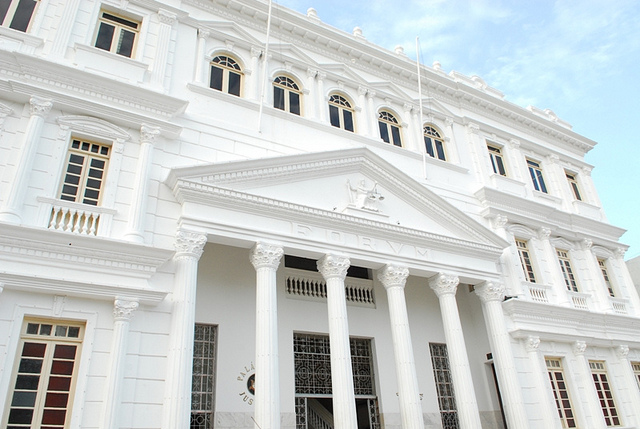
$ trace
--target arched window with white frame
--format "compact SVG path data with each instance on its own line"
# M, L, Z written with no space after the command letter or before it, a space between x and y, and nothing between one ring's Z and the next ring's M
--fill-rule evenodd
M354 132L354 110L350 102L344 97L337 94L332 94L329 99L329 104L330 122L332 126L352 132Z
M218 90L232 95L241 96L242 76L243 76L242 69L238 62L230 56L222 55L217 55L212 60L210 64L210 88Z
M278 76L273 80L274 94L274 108L286 111L293 114L300 115L301 113L301 98L302 92L299 85L291 78L286 76Z
M446 161L444 142L440 132L432 125L425 125L423 129L423 133L425 146L425 150L430 157L438 159L444 161Z
M396 146L402 147L402 140L400 128L400 124L394 115L387 111L383 110L379 112L378 121L381 139L387 143L391 143Z

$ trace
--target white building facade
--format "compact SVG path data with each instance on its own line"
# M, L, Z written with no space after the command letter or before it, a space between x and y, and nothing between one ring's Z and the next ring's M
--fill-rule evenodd
M421 68L422 99L416 66L399 47L392 53L369 43L358 28L350 35L324 24L311 8L306 16L260 0L81 0L7 0L0 5L0 422L2 428L384 429L459 428L640 428L640 300L623 259L627 247L617 241L624 231L607 223L584 156L596 143L577 134L550 110L517 107L479 78L441 70L439 64Z

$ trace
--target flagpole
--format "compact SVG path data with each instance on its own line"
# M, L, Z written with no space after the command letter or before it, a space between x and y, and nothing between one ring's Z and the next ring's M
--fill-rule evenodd
M261 133L261 128L263 113L265 92L267 72L267 64L269 49L269 41L271 24L272 12L272 0L269 0L267 26L265 48L263 55L264 55L262 63L262 76L260 80L261 89L260 96L259 110L258 125L258 132Z

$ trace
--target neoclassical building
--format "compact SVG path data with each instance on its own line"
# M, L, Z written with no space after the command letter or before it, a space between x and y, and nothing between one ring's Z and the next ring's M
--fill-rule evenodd
M623 259L627 247L618 241L624 230L607 223L584 156L595 144L549 110L517 107L479 77L444 71L438 63L418 69L399 46L393 53L371 44L357 27L351 35L323 23L312 8L305 16L263 0L5 0L0 4L0 426L4 428L321 429L640 428L640 300Z

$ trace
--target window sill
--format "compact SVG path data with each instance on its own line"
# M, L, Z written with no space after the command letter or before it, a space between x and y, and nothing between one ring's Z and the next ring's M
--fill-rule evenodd
M491 183L493 187L501 191L514 195L521 197L526 197L526 187L524 183L514 179L504 176L497 174L492 174L490 177Z
M145 74L150 66L140 61L90 46L79 44L74 44L75 54L74 63L84 69L95 73L101 75L113 78L133 84L138 85L143 83L145 78Z
M605 220L600 207L581 201L574 200L572 203L575 210L578 214L594 220L602 221Z
M562 203L562 199L560 198L534 189L533 192L534 198L541 200L543 200L549 203L551 203L555 205L559 205Z
M0 45L4 51L17 51L32 54L38 46L43 45L44 41L42 38L23 32L6 27L0 26Z

